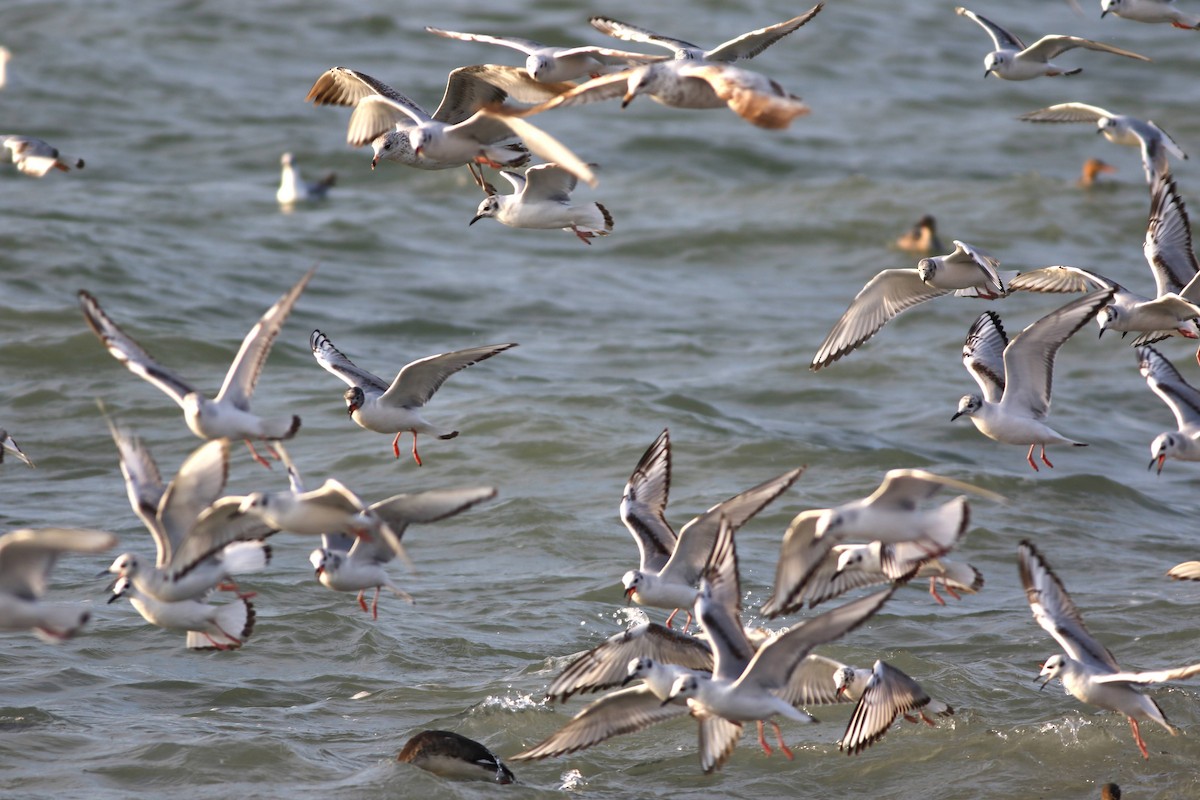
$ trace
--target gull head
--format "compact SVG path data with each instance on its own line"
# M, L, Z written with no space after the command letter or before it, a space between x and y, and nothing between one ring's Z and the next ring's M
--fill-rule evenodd
M116 574L122 577L131 577L137 573L140 565L139 559L135 554L129 553L124 553L117 557L115 561L110 565L106 572ZM102 572L101 575L107 574Z
M856 681L856 672L854 668L850 666L843 666L834 673L833 678L837 696L852 699L853 694Z
M621 105L623 109L640 93L651 91L658 80L658 74L659 64L648 64L632 70L628 76L627 90L623 97Z
M844 551L839 555L837 563L836 574L839 575L847 571L855 570L861 568L865 562L866 556L864 547L855 547Z
M267 493L259 492L252 492L244 497L238 508L238 514L245 514L253 512L264 513L270 504Z
M937 272L937 264L932 258L924 258L919 261L916 269L918 276L922 282L928 284Z
M622 579L626 599L633 599L636 592L643 581L645 575L639 570L630 570L625 573Z
M469 226L481 219L489 217L495 217L500 208L500 202L497 196L493 195L486 198L482 201L477 209L476 215L469 221Z
M1181 436L1175 432L1165 432L1158 435L1150 446L1152 457L1147 469L1153 469L1157 464L1157 475L1162 472L1166 459L1179 450L1183 444Z
M1007 52L1001 51L993 51L984 58L985 71L984 75L985 79L989 74L995 74L998 78L1008 68L1010 61L1010 56Z
M1114 305L1105 306L1097 315L1096 320L1100 329L1099 336L1102 337L1104 332L1114 326L1121 317L1121 311Z
M309 560L315 570L315 576L318 580L324 571L326 564L326 560L328 556L327 551L323 548L317 548L310 553Z
M285 167L293 166L294 161L292 153L288 152L284 152L281 157L281 165Z
M959 401L956 413L951 417L951 421L956 421L961 415L972 416L982 408L983 404L982 398L978 395L964 395Z
M360 387L355 386L346 390L343 395L347 405L347 410L348 416L352 416L363 404L365 400L365 395Z
M698 693L699 687L699 679L694 675L681 675L673 683L666 699L662 701L661 705L664 706L674 701L693 697Z
M1052 656L1043 663L1039 676L1035 680L1045 678L1041 682L1041 688L1042 688L1061 673L1066 666L1066 659L1060 653Z
M621 684L623 687L634 680L641 678L655 668L655 664L654 660L648 657L638 657L630 660L627 666L627 674Z
M544 76L554 67L554 60L544 54L532 54L527 57L525 68L530 77L537 81L544 81Z
M1101 18L1111 11L1115 12L1119 10L1122 4L1123 0L1101 0Z
M402 152L402 137L406 137L406 132L392 130L378 137L371 142L373 153L371 164L372 170L376 167L380 159L395 158Z

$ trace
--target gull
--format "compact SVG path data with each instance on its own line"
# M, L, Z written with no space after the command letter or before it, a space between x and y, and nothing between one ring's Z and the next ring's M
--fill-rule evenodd
M73 168L81 169L85 166L84 159L61 155L59 150L43 140L32 137L13 135L0 135L0 140L10 152L11 159L19 172L36 177L44 177L52 168L65 172Z
M250 412L250 399L271 347L290 311L316 270L315 265L257 321L244 338L215 399L206 398L184 380L155 361L140 345L105 314L96 299L86 291L79 291L79 300L86 321L111 354L131 371L159 388L181 406L187 427L200 439L242 438L255 460L266 467L270 465L254 448L251 439L270 440L288 439L294 436L300 425L300 417L264 419Z
M383 536L373 537L354 536L343 533L327 533L322 535L322 546L309 555L318 581L331 590L345 592L358 592L358 604L366 613L365 590L375 588L375 594L370 609L374 620L378 618L377 606L382 587L412 604L411 596L394 585L387 575L386 566L395 556L404 554L400 541L408 525L415 523L430 523L454 516L479 503L497 496L493 486L463 489L435 490L394 496L366 508L367 516L380 520L394 542Z
M823 2L817 4L802 15L765 27L748 32L708 50L680 39L664 36L630 24L606 17L594 16L589 19L590 24L601 32L619 39L653 45L671 50L676 60L686 60L716 62L732 62L737 60L753 58L784 37L798 29L819 13L824 6Z
M935 218L931 215L927 214L922 216L910 230L896 239L895 246L899 249L914 253L927 254L943 250L944 246L937 235Z
M939 558L954 547L969 526L970 508L965 496L960 496L934 508L923 509L918 506L945 489L967 492L999 502L1005 501L1001 495L965 482L921 470L898 469L889 471L880 485L870 496L832 508L806 510L796 516L785 533L778 562L773 592L762 611L770 618L797 610L812 596L803 593L809 583L822 574L819 583L827 583L828 567L823 567L832 548L854 539L882 545L912 544L917 549L879 550L880 568L891 582L907 582L926 559ZM844 563L848 567L853 558L847 555ZM843 564L840 554L835 573Z
M1082 188L1088 188L1100 184L1099 177L1100 174L1111 174L1117 171L1115 167L1099 159L1093 158L1088 158L1082 164L1080 177L1076 184ZM1107 185L1106 181L1103 185Z
M1167 458L1173 458L1185 461L1200 461L1200 391L1186 382L1171 362L1150 346L1138 348L1139 368L1150 389L1168 405L1174 415L1177 423L1177 430L1160 433L1152 442L1150 448L1152 457L1147 469L1157 466L1160 475Z
M89 529L46 528L13 530L0 536L0 629L12 631L32 630L44 642L61 642L75 635L90 618L90 611L80 604L48 603L40 601L47 589L50 574L60 554L71 552L92 554L109 550L117 544L117 538L111 533Z
M592 79L532 108L507 112L519 116L530 116L553 108L581 105L598 101L621 98L623 109L638 95L645 94L665 106L686 109L706 109L728 107L749 123L765 129L785 129L797 117L809 113L810 109L800 98L788 92L777 82L761 74L724 63L681 59L653 63Z
M871 338L889 321L911 307L951 292L965 296L971 295L993 299L1007 294L1006 278L997 271L999 261L978 248L954 239L955 250L949 254L921 259L915 268L887 269L880 272L860 290L819 348L809 367L816 371L852 352Z
M1032 543L1026 540L1018 546L1018 564L1021 578L1035 621L1055 639L1065 653L1052 655L1043 665L1038 678L1043 678L1042 687L1055 678L1061 678L1065 691L1083 702L1121 713L1128 718L1134 739L1143 757L1148 760L1149 754L1139 730L1139 720L1155 721L1173 735L1178 733L1153 699L1137 691L1134 686L1184 679L1200 673L1200 663L1174 669L1146 672L1122 672L1111 652L1089 633L1079 612L1061 582Z
M253 632L255 611L248 597L240 597L233 602L221 605L212 605L201 600L193 599L170 602L164 602L140 591L129 576L121 576L115 583L109 604L125 596L147 622L164 629L186 632L185 647L197 650L232 650L240 648Z
M392 446L395 457L399 458L399 438L405 432L411 432L413 437L412 455L418 466L423 465L417 450L417 433L429 433L440 439L451 439L459 435L457 430L445 431L427 422L420 414L423 408L446 380L455 373L518 345L511 343L489 345L428 356L409 363L400 370L390 386L380 378L358 367L333 346L328 337L319 330L313 330L309 343L315 359L322 367L352 387L344 393L348 414L359 427L378 432L395 434Z
M21 449L12 437L4 429L0 428L0 463L2 463L5 451L11 453L19 460L31 467L35 466L31 460Z
M980 25L992 39L995 49L984 58L985 71L984 77L990 74L1006 80L1028 80L1043 76L1075 75L1081 72L1081 68L1065 70L1051 63L1051 59L1071 49L1080 48L1109 53L1148 62L1149 58L1114 46L1074 36L1060 35L1045 35L1029 47L1013 34L982 16L959 5L955 10L958 15L965 16Z
M120 554L106 571L131 580L139 594L164 602L199 599L237 575L261 571L269 562L272 550L261 540L275 530L237 513L241 498L222 498L228 474L229 442L225 439L209 441L191 453L171 481L164 486L156 462L140 438L108 421L117 450L130 504L152 536L158 553L153 564L130 552Z
M844 667L835 673L834 682L839 692L859 699L837 748L850 756L861 752L883 737L898 715L903 715L906 720L915 723L919 720L931 726L937 725L927 715L948 716L955 714L953 709L942 701L933 701L918 683L902 671L880 660L876 660L871 670Z
M951 420L967 415L984 436L1009 444L1029 445L1027 461L1034 471L1039 471L1033 457L1034 446L1041 446L1041 459L1046 466L1052 467L1045 454L1045 445L1056 443L1087 446L1062 436L1044 423L1049 411L1054 360L1061 345L1111 301L1114 292L1110 289L1089 294L1058 308L1027 327L1009 342L998 315L985 311L970 329L963 350L963 364L979 384L982 394L963 395Z
M542 84L529 77L522 69L492 65L477 65L454 70L449 76L442 102L432 115L394 89L359 71L334 66L318 78L306 98L320 105L354 106L346 139L353 147L371 143L374 153L372 168L384 157L427 169L443 169L476 162L494 167L515 166L528 160L525 152L499 143L517 136L530 151L548 161L557 163L592 186L597 182L590 168L563 144L535 126L504 111L500 106L509 95L521 102L541 102L569 88L568 84Z
M1097 132L1113 143L1140 148L1147 181L1153 186L1155 179L1169 175L1168 152L1181 160L1188 158L1176 142L1151 120L1142 120L1131 116L1116 114L1100 107L1077 102L1068 102L1054 105L1021 115L1018 119L1038 123L1079 123L1094 122L1097 127Z
M1193 30L1200 29L1200 15L1188 13L1178 9L1175 4L1175 0L1101 0L1101 18L1111 13L1124 19L1147 23L1169 23L1174 27Z
M277 201L282 205L287 206L293 205L297 202L305 202L323 199L327 196L328 191L336 182L336 173L330 172L317 182L306 182L301 176L299 170L295 165L294 156L289 152L285 152L281 157L281 182L276 194Z
M662 59L663 57L594 46L564 47L549 46L526 38L456 32L427 26L425 31L445 38L491 44L514 49L526 55L525 72L537 82L550 83L574 80L583 77L595 77L610 70L613 65L639 64Z
M794 469L734 496L692 519L676 535L664 517L670 481L670 443L668 430L664 430L643 455L625 487L620 508L622 520L639 546L639 568L627 571L622 579L626 596L639 604L673 611L667 621L668 628L679 608L692 608L696 596L698 583L708 561L723 517L735 531L795 482L803 472L803 468Z
M572 173L554 164L540 164L527 169L524 175L505 170L499 173L514 187L514 194L500 196L489 183L482 184L487 197L482 201L469 225L488 217L512 228L551 229L559 228L572 233L589 246L593 237L609 235L613 227L613 217L602 204L595 202L584 205L570 205L570 194L577 186L577 179Z
M397 756L397 762L408 763L442 777L484 780L500 784L512 784L516 777L499 758L479 742L453 732L437 730L423 730L409 739Z

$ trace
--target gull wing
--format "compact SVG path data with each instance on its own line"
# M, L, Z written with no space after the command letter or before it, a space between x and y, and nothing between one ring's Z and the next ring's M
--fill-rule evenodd
M871 338L891 319L911 307L947 293L947 291L930 286L923 282L915 269L890 269L882 271L872 278L856 296L823 342L813 359L809 369L816 371L852 352Z
M512 36L495 36L491 35L466 33L446 30L426 25L425 31L442 37L464 41L493 44L517 50L530 56L547 47L543 43L524 38Z
M727 518L722 517L719 530L695 604L695 613L713 649L713 678L733 680L739 676L755 653L755 648L749 639L741 620L741 597L737 558L733 542L733 531Z
M1049 293L1069 293L1086 292L1105 289L1112 289L1118 292L1125 291L1121 285L1101 275L1078 267L1057 265L1020 273L1009 282L1009 289L1013 291L1027 291Z
M801 592L824 566L833 545L833 537L816 537L817 524L827 509L815 509L801 512L793 519L783 537L772 594L762 608L762 613L770 618L797 610L805 603ZM836 571L836 561L831 567Z
M495 497L498 491L492 486L460 489L432 490L410 494L397 495L373 504L367 509L370 514L382 521L378 537L392 548L394 554L408 560L400 542L408 524L434 522L454 516L477 504Z
M1148 62L1152 59L1136 53L1103 43L1078 37L1065 35L1046 35L1022 51L1020 56L1044 62L1072 49L1079 48L1109 53Z
M720 529L722 517L726 518L732 531L736 531L763 508L793 484L803 472L803 468L797 468L762 483L712 507L703 514L693 519L681 529L674 551L659 574L672 582L696 585L713 550L715 541Z
M699 720L699 756L703 771L708 774L720 768L729 758L742 734L743 724L713 715Z
M919 502L929 499L945 488L972 494L1002 503L1007 501L1003 496L978 486L955 479L942 476L920 469L894 469L886 473L885 478L875 492L866 499L866 504L874 507L904 511L914 510Z
M1200 425L1200 391L1188 384L1171 362L1151 346L1138 347L1139 368L1150 389L1168 405L1175 417L1178 429L1183 430L1188 427Z
M163 568L172 562L174 552L186 538L202 512L219 499L225 488L228 475L229 439L219 439L207 442L191 453L166 487L158 507L157 518L167 542L166 546L154 535L159 545L157 566Z
M452 374L518 345L513 342L472 348L429 356L410 363L402 368L392 383L380 398L380 403L409 408L424 406L433 395Z
M962 362L980 387L985 399L991 402L1000 402L1005 388L1004 353L1009 341L998 314L992 311L986 311L978 318L969 331L963 347Z
M24 453L12 437L4 430L0 428L0 462L3 462L3 456L5 452L10 452L19 460L31 467L35 466L31 459Z
M451 125L463 122L481 109L501 104L510 96L516 101L524 103L540 103L575 87L570 83L545 83L534 80L523 67L484 64L459 67L449 74L441 103L433 114L433 119Z
M1193 250L1190 223L1185 205L1172 178L1166 174L1152 185L1152 198L1143 250L1146 259L1154 276L1159 296L1174 291L1190 302L1200 302L1200 289L1195 280L1200 271L1200 266Z
M577 179L573 174L554 163L547 163L533 166L527 169L525 175L526 184L523 193L524 199L555 201L565 203L569 201L569 195L577 185Z
M669 432L665 428L643 455L625 487L620 506L621 519L634 538L639 548L641 570L658 572L664 567L675 549L677 537L665 518L671 475L671 458Z
M269 526L256 515L243 513L239 510L245 498L241 496L227 496L217 500L200 514L188 535L173 554L169 568L177 574L186 572L189 568L235 541L260 540L274 533L276 529Z
M661 35L637 26L610 18L598 16L589 17L589 23L602 33L622 40L643 43L665 48L674 52L677 57L704 57L704 50L699 46L683 40Z
M628 89L630 77L639 67L599 76L579 84L572 89L532 108L516 110L511 113L528 116L555 108L570 106L578 106L600 101L623 98Z
M594 188L598 181L590 167L572 151L557 139L524 119L522 114L516 113L506 107L498 106L479 110L469 120L458 124L457 128L474 136L477 130L491 131L495 128L501 128L505 131L498 138L517 137L534 154L547 161L555 164ZM548 104L533 107L540 108Z
M250 407L250 400L266 359L276 338L296 302L317 269L315 264L277 301L266 311L245 337L227 373L223 384L215 399L218 404L227 398L235 407L247 412Z
M955 8L956 14L967 17L975 22L983 28L991 38L996 50L1010 49L1019 51L1025 49L1024 43L1017 37L992 21L961 6Z
M359 387L377 394L382 394L388 390L388 385L384 380L373 374L358 367L334 346L327 336L319 330L314 330L310 337L310 348L317 362L325 369L339 378L352 387Z
M839 569L839 563L842 553L854 548L867 548L871 545L836 545L826 554L804 582L802 588L794 594L791 601L782 613L797 611L806 604L810 608L853 590L892 582L894 578L880 569L868 568L860 564L851 569ZM901 562L888 571L901 575L908 574L915 562ZM921 561L929 558L922 554ZM769 609L764 606L764 614Z
M931 699L917 682L901 671L877 659L874 665L872 674L856 706L838 747L849 755L860 753L883 736L899 714L905 714L928 705Z
M1004 350L1005 387L1001 402L1029 410L1035 419L1045 418L1050 406L1054 362L1058 351L1062 344L1089 321L1113 298L1112 289L1092 293L1071 302L1053 311L1032 324L1015 337Z
M167 394L178 404L182 405L185 396L195 391L192 386L154 360L143 348L104 313L96 299L89 293L81 290L78 296L85 319L93 331L106 347L111 355L135 374L156 386Z
M785 91L779 84L759 74L723 63L690 62L679 67L678 72L681 77L705 81L717 97L724 101L729 108L748 122L761 128L776 130L787 128L796 117L808 114L812 110L798 98Z
M579 712L568 723L542 742L512 757L512 760L535 760L568 754L590 747L617 735L639 731L657 723L688 714L688 707L683 703L663 703L645 684L610 693L594 701Z
M89 529L45 528L41 529L18 529L0 536L0 591L28 600L38 599L46 591L49 574L61 552L100 553L117 545L117 537L111 533Z
M1018 564L1020 575L1035 621L1052 636L1072 659L1086 664L1102 673L1118 673L1120 669L1113 655L1089 633L1078 610L1067 593L1065 588L1033 544L1024 539L1018 547Z
M183 538L181 532L177 538L169 534L162 524L158 513L166 490L158 467L152 455L140 438L127 429L120 427L105 413L105 418L119 455L119 462L131 506L151 534L156 544L157 554L157 566L162 567L170 560L172 550L177 541Z
M782 22L745 33L706 52L704 56L707 60L721 62L732 62L737 60L753 58L784 37L805 24L822 10L824 2L817 4L804 14Z
M981 249L968 243L958 240L952 240L956 250L943 258L944 263L971 265L978 267L985 277L988 285L997 287L1001 292L1005 292L1005 284L997 269L1000 263L998 259Z
M1137 672L1119 672L1111 674L1092 677L1094 683L1111 683L1115 682L1143 684L1160 683L1188 678L1200 674L1200 664L1194 664L1184 667L1157 671Z
M386 84L358 71L342 67L334 67L322 74L313 85L305 99L319 105L354 106L347 134L347 142L354 146L367 144L380 135L398 126L403 126L406 121L416 125L433 119L421 107Z
M788 686L781 695L786 695L794 705L802 706L829 705L850 702L849 697L838 691L834 679L835 673L845 668L845 664L810 652L793 671Z
M576 658L547 687L545 698L550 701L564 702L577 692L594 692L617 686L626 680L631 660L647 658L663 664L672 664L695 670L711 671L713 667L713 654L708 644L695 637L657 623L650 622L634 626L621 633L614 635L598 646Z
M1060 123L1097 122L1101 119L1112 119L1115 115L1108 111L1099 107L1077 102L1069 102L1051 106L1021 115L1018 119L1031 122Z

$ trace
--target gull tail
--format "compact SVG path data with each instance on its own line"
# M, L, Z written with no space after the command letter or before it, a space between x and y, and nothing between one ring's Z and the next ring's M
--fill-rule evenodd
M186 637L186 647L195 650L231 650L240 648L244 642L252 634L256 615L253 605L246 597L237 601L221 606L208 632L188 631Z
M936 555L944 554L953 548L969 526L970 518L970 508L966 497L960 496L944 504L931 514L932 520L925 526L919 543L927 547L932 546L939 551Z
M263 420L263 432L260 438L271 440L285 440L293 438L301 426L301 417L294 415L289 419L282 419Z
M229 575L239 575L262 571L269 564L272 554L271 546L261 541L243 541L232 543L226 546L222 555L225 568Z
M78 605L63 604L49 607L43 606L39 609L42 618L41 623L33 629L35 634L40 640L50 643L61 643L75 636L90 619L90 611Z

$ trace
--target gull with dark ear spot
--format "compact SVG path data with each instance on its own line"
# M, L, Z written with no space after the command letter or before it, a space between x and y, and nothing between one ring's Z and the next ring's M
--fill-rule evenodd
M1156 179L1167 176L1170 172L1167 156L1168 152L1181 160L1189 158L1171 137L1151 120L1142 120L1131 116L1116 114L1100 107L1077 102L1069 102L1051 106L1021 115L1018 119L1038 123L1079 123L1094 122L1097 127L1097 132L1113 143L1140 148L1147 181L1153 186Z
M1173 0L1101 0L1101 19L1111 12L1116 16L1129 20L1146 23L1170 23L1173 27L1190 30L1200 30L1200 15L1186 12L1179 9Z
M999 261L980 249L961 241L954 240L955 249L951 254L921 259L915 268L886 269L876 274L856 296L820 346L809 367L816 371L851 353L871 338L891 320L908 309L934 298L953 292L958 295L993 299L1007 294L1007 281L1011 276L998 273Z
M590 245L593 237L609 235L613 227L613 218L606 208L598 202L571 206L570 195L577 185L577 177L555 164L540 164L527 169L524 175L505 170L499 173L514 187L514 194L501 195L492 190L488 191L490 184L484 184L485 196L469 226L484 218L492 218L509 227L535 229L560 229L572 233L584 243Z
M956 13L974 21L986 31L992 40L995 49L984 58L985 71L984 78L990 74L1006 80L1028 80L1044 76L1076 75L1082 68L1064 70L1049 60L1071 49L1080 48L1109 53L1148 62L1149 58L1114 46L1078 37L1065 35L1046 35L1027 47L1019 38L985 17L960 6L955 9Z
M979 385L983 394L963 395L951 420L967 415L980 432L991 439L1010 444L1029 445L1027 461L1033 470L1039 470L1033 459L1034 447L1041 445L1041 460L1047 467L1053 467L1044 454L1046 444L1087 445L1064 437L1044 422L1049 412L1054 361L1062 344L1112 301L1113 289L1086 295L1051 312L1026 328L1009 342L998 315L986 311L970 329L963 350L963 363Z
M1164 432L1155 437L1150 447L1152 458L1147 468L1152 470L1157 464L1157 473L1161 474L1165 461L1170 458L1186 461L1200 461L1200 392L1185 380L1171 362L1152 347L1146 346L1138 349L1139 369L1151 390L1164 401L1174 414L1177 424L1177 430Z
M417 434L427 433L442 439L456 438L458 430L446 431L426 421L421 414L424 407L447 379L457 372L516 346L512 343L483 346L429 356L409 363L402 368L390 385L377 376L358 367L334 346L327 336L317 329L310 336L310 348L319 365L351 386L344 394L348 414L361 428L383 433L395 434L392 446L395 457L399 458L399 440L402 433L409 432L413 435L412 455L418 466L423 465L417 450Z
M1046 660L1037 679L1043 687L1055 678L1061 678L1065 691L1085 703L1121 713L1127 717L1136 743L1144 759L1149 759L1148 750L1139 730L1139 721L1153 721L1175 736L1179 733L1169 722L1155 700L1137 691L1134 686L1180 680L1200 674L1200 663L1173 669L1145 672L1122 672L1111 652L1089 633L1079 612L1061 582L1032 543L1022 540L1018 549L1019 572L1035 621L1056 640L1064 652Z
M0 142L8 150L12 160L18 171L36 177L44 177L50 170L55 169L65 172L85 167L84 159L62 155L57 148L38 138L14 135L0 135Z
M933 728L937 724L927 715L952 716L955 710L943 702L933 700L916 681L902 671L880 660L876 660L871 670L857 670L847 666L835 673L834 680L839 692L859 699L837 747L848 755L858 754L881 739L898 716L903 715L906 720L914 723L921 721Z
M300 427L300 417L264 419L250 412L251 397L272 346L289 314L316 270L314 265L274 304L268 309L245 336L216 397L209 399L184 380L158 363L130 336L110 319L93 296L84 290L79 292L79 302L87 323L112 356L132 372L162 390L182 408L186 425L199 438L208 440L224 438L243 439L255 460L269 468L269 464L254 448L252 439L268 441L292 438Z

